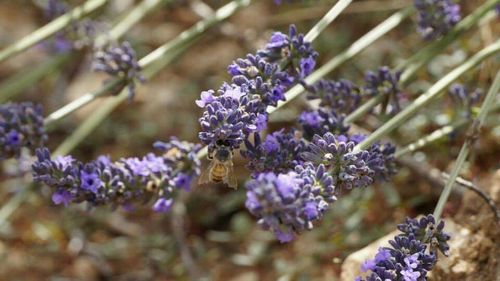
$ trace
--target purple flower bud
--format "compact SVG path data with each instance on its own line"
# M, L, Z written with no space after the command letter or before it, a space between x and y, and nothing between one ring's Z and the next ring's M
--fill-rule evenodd
M168 212L170 209L173 203L173 200L171 199L160 198L154 203L153 207L152 207L155 212Z
M363 89L364 93L372 97L377 96L382 96L383 98L382 103L384 112L387 111L391 114L399 112L401 107L399 102L401 94L401 89L400 91L399 84L400 76L401 72L397 71L393 73L387 66L383 66L379 68L377 73L369 71L365 74L365 85Z
M40 105L36 105L26 102L28 103L11 103L0 105L0 160L11 157L19 157L22 147L31 148L41 146L46 142L48 137L45 132L43 124L44 122L42 108Z
M425 40L430 40L436 39L443 36L461 20L460 9L459 5L450 0L415 0L414 4L417 11L417 17L418 23L417 30Z
M124 41L121 45L109 45L95 53L92 67L94 71L104 72L111 76L124 79L124 83L128 85L129 95L129 99L132 99L135 94L135 81L144 82L145 80L141 73L141 68L137 61L136 53L128 42Z
M386 247L380 248L374 260L367 260L362 267L363 272L368 270L372 272L364 279L359 276L357 280L363 281L364 280L371 281L380 280L402 280L409 281L426 280L426 276L435 264L437 260L437 255L433 248L433 239L440 235L446 241L450 236L441 233L432 232L429 237L429 227L430 223L434 223L434 218L431 214L419 220L407 218L405 224L398 225L398 229L404 232L396 236L393 240L389 241L390 247ZM444 226L444 222L441 222L438 227L441 231ZM428 248L429 244L429 253L427 252Z

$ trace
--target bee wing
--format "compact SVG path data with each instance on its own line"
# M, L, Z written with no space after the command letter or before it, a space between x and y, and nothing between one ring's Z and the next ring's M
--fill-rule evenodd
M231 163L228 165L227 166L228 172L226 176L224 181L228 186L232 188L237 189L237 180L234 174L233 168L233 164Z
M212 168L213 162L211 162L209 166L209 167L202 171L202 172L198 180L198 184L201 185L202 185L206 184L210 182L210 173Z

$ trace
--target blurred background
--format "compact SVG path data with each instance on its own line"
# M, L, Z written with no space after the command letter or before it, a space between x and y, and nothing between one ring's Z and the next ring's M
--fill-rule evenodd
M399 171L390 182L343 194L313 231L302 234L290 244L279 244L271 233L261 230L244 206L245 196L244 184L249 175L241 158L236 156L235 168L240 188L235 191L220 185L194 187L191 192L181 194L175 209L169 214L154 214L147 205L130 212L103 207L88 211L84 204L66 208L52 204L49 189L39 185L0 225L0 280L190 280L209 275L212 280L254 281L260 280L339 280L342 261L350 254L390 232L407 216L431 213L442 188L426 174L433 168L448 172L457 155L465 135L462 128L401 162ZM201 91L216 88L229 79L226 69L231 62L263 46L273 31L287 32L289 24L296 24L300 32L306 33L336 1L297 1L276 5L271 1L259 0L238 12L228 20L212 28L153 78L138 86L135 101L123 103L90 134L72 153L78 159L88 161L102 154L110 155L112 159L143 155L151 151L153 142L174 136L196 143L201 111L194 103ZM16 94L11 101L34 101L44 104L46 115L85 93L99 88L108 76L91 71L91 48L74 51L48 73ZM142 57L210 14L228 1L178 1L160 6L128 31L124 37ZM313 45L319 53L318 66L322 64L395 12L409 5L414 1L367 0L354 2L320 36ZM393 67L426 45L416 32L415 14L395 29L329 75L330 80L344 78L361 84L366 71L385 65ZM500 31L497 18L468 32L430 62L404 90L406 97L402 105L409 104L409 95L421 93L441 77L473 54L498 38ZM498 198L500 177L493 178L500 160L500 115L492 112L486 128L473 149L471 161L462 175ZM47 23L42 0L0 0L0 49ZM396 144L405 145L457 118L457 113L450 98L446 96L433 103L390 137ZM464 189L457 188L446 206L444 217L456 220L478 231L484 227L478 218L494 218L486 204L473 194L464 202ZM0 87L15 75L21 75L59 55L41 44L0 65ZM0 178L0 205L11 206L13 198L32 181L29 173L19 175L17 161L4 161ZM50 134L49 148L54 149L103 103L95 102L64 119ZM294 126L296 118L307 105L305 99L297 99L271 116L268 132ZM90 16L104 26L110 26L141 1L121 0L113 1ZM462 83L487 90L498 67L498 57L461 78ZM386 120L368 116L357 124L361 129L372 130ZM464 16L484 1L461 1ZM84 1L65 1L72 8ZM489 229L493 243L497 233Z

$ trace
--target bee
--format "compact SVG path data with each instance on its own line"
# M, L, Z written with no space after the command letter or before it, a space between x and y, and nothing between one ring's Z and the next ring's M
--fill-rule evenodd
M229 141L225 140L217 140L214 148L209 151L207 157L211 162L210 165L204 173L200 176L199 184L203 184L209 182L214 182L218 183L222 182L226 184L232 188L237 188L237 182L234 176L233 171L233 164L232 159L234 154Z

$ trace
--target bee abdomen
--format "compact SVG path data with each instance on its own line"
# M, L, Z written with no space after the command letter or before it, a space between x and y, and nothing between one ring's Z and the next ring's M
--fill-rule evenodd
M213 168L211 172L211 180L215 182L222 182L227 172L225 167L224 166L220 166L218 165Z

